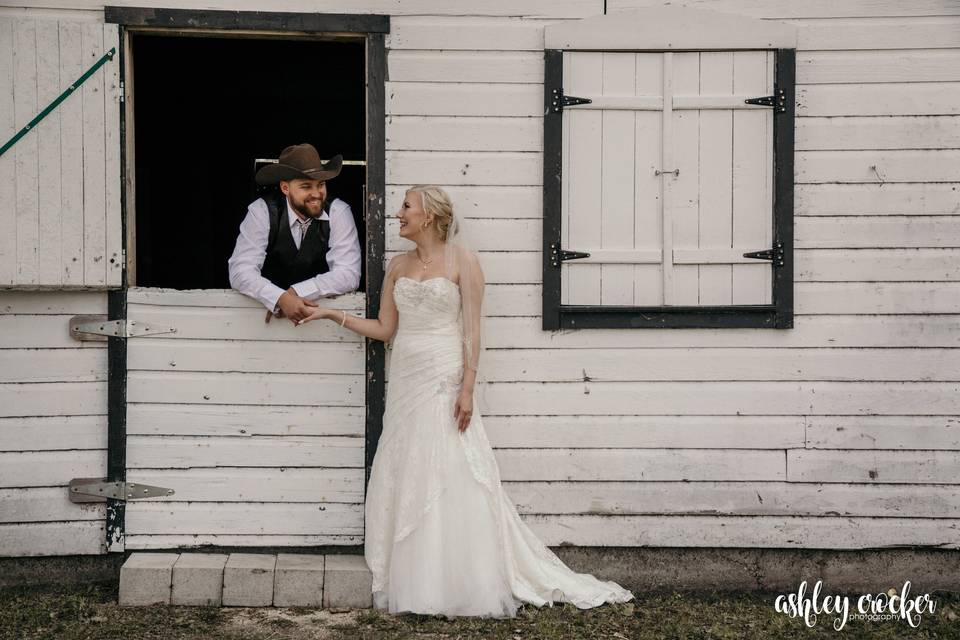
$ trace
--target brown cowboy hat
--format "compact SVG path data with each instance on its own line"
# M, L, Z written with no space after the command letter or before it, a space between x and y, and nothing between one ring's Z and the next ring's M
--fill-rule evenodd
M277 163L272 163L263 167L256 173L255 180L260 185L271 185L283 180L301 179L328 180L334 178L340 173L342 165L342 155L338 154L332 158L325 164L321 162L318 152L311 144L305 143L286 147L281 153Z

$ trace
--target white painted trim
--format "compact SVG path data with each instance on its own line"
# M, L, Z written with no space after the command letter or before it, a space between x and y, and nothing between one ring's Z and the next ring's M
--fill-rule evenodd
M693 50L797 48L798 28L792 24L684 6L667 5L550 24L544 27L545 49L586 50Z

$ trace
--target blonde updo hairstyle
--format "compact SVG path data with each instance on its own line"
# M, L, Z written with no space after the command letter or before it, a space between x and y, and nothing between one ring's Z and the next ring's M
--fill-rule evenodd
M421 193L423 208L426 213L434 215L437 225L439 236L442 241L446 241L453 219L453 204L448 194L440 187L433 185L415 185L407 190L407 193Z

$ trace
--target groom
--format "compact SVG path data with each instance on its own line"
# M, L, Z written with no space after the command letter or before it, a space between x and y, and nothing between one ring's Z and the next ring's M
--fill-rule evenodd
M230 284L236 290L263 303L268 310L266 322L273 316L286 317L295 324L309 314L317 305L312 301L324 296L337 295L357 290L360 281L361 254L357 231L350 205L339 199L327 200L326 181L335 178L341 170L343 156L337 155L324 164L315 148L309 144L288 146L280 155L278 162L262 167L254 178L259 185L279 185L279 189L252 202L240 227L235 249L229 261Z

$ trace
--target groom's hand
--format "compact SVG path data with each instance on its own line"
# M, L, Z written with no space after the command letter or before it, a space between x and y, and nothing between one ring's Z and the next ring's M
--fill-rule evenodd
M289 319L295 326L301 320L309 316L318 305L298 295L295 290L291 287L281 295L278 301L278 305L283 316Z

